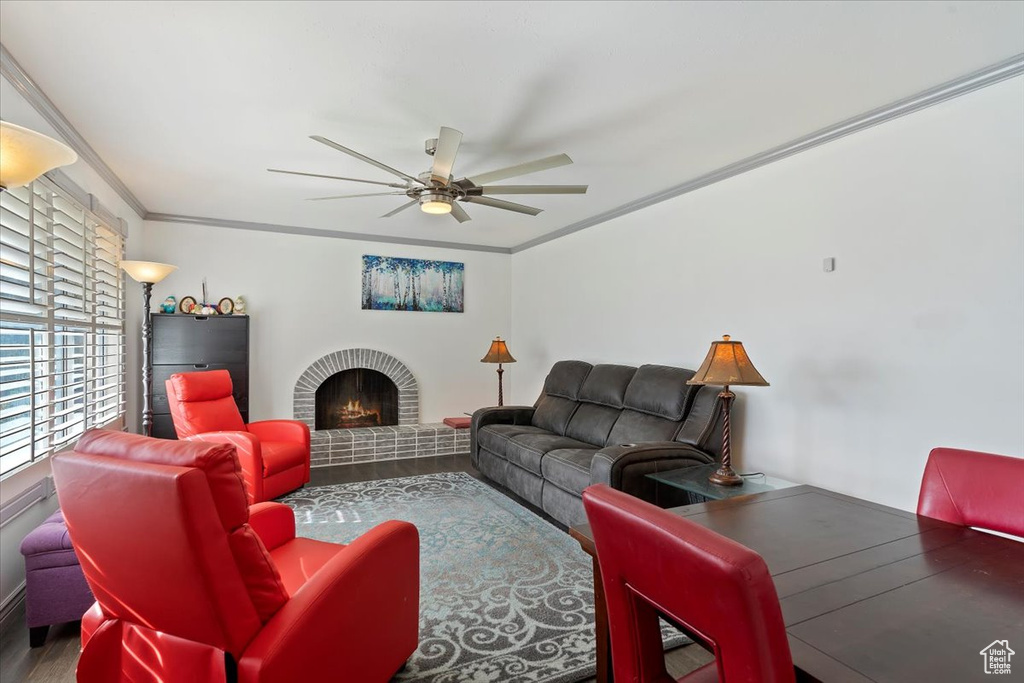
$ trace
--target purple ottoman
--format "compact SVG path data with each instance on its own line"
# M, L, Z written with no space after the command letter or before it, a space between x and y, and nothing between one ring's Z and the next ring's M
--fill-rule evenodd
M49 625L79 620L93 603L94 598L86 582L77 557L72 547L62 513L59 509L23 539L19 550L25 558L26 574L26 621L29 628L31 647L38 647L45 643Z

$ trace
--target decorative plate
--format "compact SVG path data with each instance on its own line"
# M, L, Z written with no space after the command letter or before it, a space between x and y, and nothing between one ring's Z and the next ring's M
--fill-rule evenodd
M197 303L195 298L191 296L187 296L182 298L179 304L179 310L181 313L188 314L193 313Z
M232 299L228 297L225 297L220 300L218 304L218 308L221 314L228 315L232 314L234 309L234 303Z

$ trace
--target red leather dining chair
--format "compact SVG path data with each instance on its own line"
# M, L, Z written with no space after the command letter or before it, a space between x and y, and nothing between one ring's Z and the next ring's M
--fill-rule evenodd
M947 448L935 448L930 453L923 475L917 510L918 514L962 526L975 527L1024 537L1024 459L993 454Z
M166 382L168 400L175 430L180 439L196 439L235 445L246 483L249 502L254 503L275 498L303 486L310 481L310 433L307 424L294 420L267 420L245 424L234 400L231 378L227 370L173 374Z
M412 524L395 521L383 522L347 546L295 537L295 514L285 505L267 502L248 507L233 446L199 441L172 441L94 429L81 438L74 451L55 455L52 466L57 492L76 554L97 601L82 619L82 650L76 675L79 683L147 683L204 682L275 683L340 680L380 683L388 680L418 646L418 532Z
M592 531L606 599L610 632L613 672L616 680L646 683L674 681L666 671L658 614L659 610L714 652L716 660L678 680L688 682L771 683L795 681L795 674L775 586L763 560L756 552L688 520L672 514L632 496L600 484L588 487L583 493L584 506Z

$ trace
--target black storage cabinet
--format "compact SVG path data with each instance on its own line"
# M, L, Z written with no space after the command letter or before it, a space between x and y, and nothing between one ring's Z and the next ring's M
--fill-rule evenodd
M159 438L177 439L170 413L165 382L172 374L220 369L228 370L232 378L234 398L244 421L248 423L249 343L249 315L218 315L212 316L173 314L153 314L153 421L152 436Z

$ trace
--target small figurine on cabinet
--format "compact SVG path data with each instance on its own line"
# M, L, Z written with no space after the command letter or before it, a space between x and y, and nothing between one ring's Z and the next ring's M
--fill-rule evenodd
M168 314L172 314L176 311L177 303L175 296L169 296L161 303L161 309L163 313Z
M208 304L204 304L200 310L201 315L216 315L217 311L215 307Z
M246 315L246 302L243 296L240 295L235 298L234 303L234 308L233 313L239 315Z

